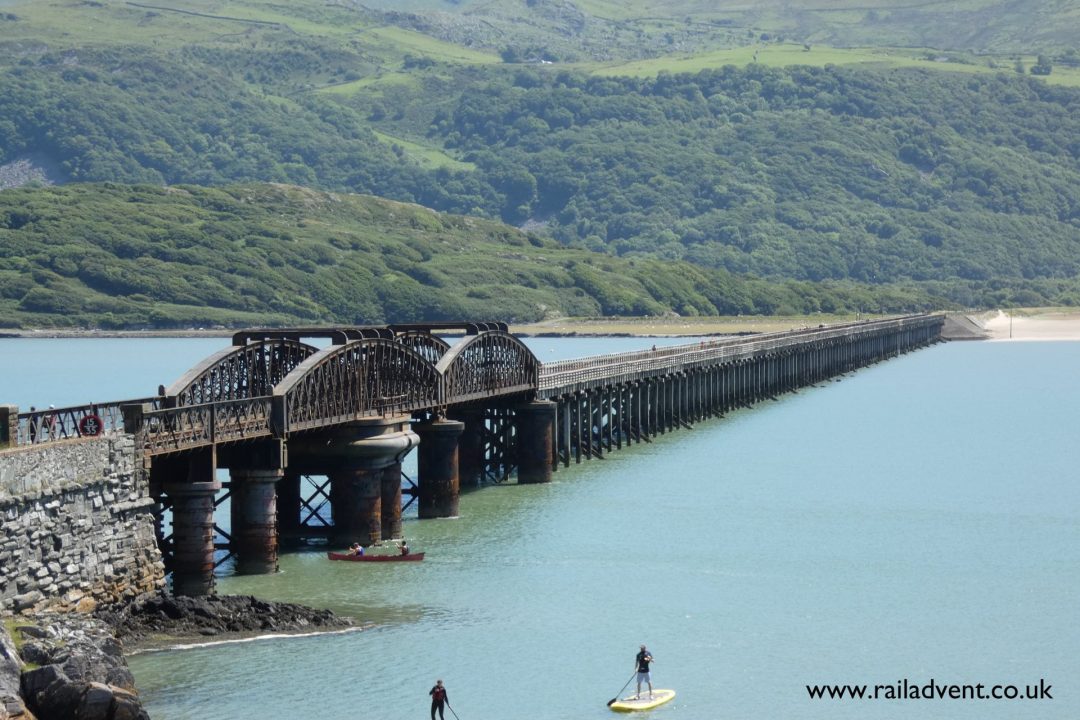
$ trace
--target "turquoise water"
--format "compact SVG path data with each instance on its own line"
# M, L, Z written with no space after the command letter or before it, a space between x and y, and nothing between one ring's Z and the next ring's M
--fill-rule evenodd
M264 641L137 655L130 662L154 720L221 718L263 720L269 713L302 717L394 720L427 717L429 687L442 677L460 720L612 718L605 704L628 678L638 644L647 642L655 657L654 681L679 693L650 718L1075 718L1080 716L1080 632L1074 619L1080 602L1080 459L1075 408L1080 407L1080 343L954 343L923 350L845 377L558 473L550 486L494 486L463 495L460 519L404 523L412 547L429 552L424 564L380 567L326 562L319 551L285 556L276 576L222 578L219 590L331 607L371 625L359 633ZM809 700L806 684L929 682L1053 685L1053 701Z

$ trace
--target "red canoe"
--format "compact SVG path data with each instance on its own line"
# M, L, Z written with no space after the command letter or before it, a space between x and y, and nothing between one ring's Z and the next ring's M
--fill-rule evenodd
M357 562L408 562L423 561L425 554L424 552L414 553L403 555L399 554L393 555L365 555L361 556L344 553L327 552L329 560L335 560Z

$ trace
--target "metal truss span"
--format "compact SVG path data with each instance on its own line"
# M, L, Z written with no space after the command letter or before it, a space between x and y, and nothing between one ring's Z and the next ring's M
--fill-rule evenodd
M417 351L393 340L371 338L329 347L310 357L298 366L274 388L274 432L281 437L293 432L318 428L365 418L410 412L441 406L440 376L433 364Z
M434 365L439 362L443 355L450 349L450 345L444 340L427 332L418 330L410 330L397 335L395 339L402 344L413 349Z
M457 404L495 396L534 392L538 382L540 363L530 350L516 337L506 332L498 331L488 331L465 337L449 350L438 363L437 370L443 379L445 405Z
M269 396L276 385L305 360L318 352L317 348L295 340L278 338L253 342L227 348L203 360L165 390L166 406L170 407L196 405Z

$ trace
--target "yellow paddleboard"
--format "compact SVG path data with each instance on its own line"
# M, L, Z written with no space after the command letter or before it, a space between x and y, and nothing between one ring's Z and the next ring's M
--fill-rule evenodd
M674 698L676 694L674 690L668 689L657 689L652 692L651 699L648 692L644 692L640 697L636 695L626 697L618 700L609 706L611 710L619 712L627 712L649 710L668 702Z

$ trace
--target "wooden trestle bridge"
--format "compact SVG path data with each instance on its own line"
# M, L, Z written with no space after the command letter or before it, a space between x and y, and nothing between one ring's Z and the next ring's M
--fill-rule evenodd
M402 458L418 445L418 483L406 479L405 493L418 498L420 518L456 515L459 487L504 481L516 474L519 482L548 482L554 470L744 406L939 341L944 316L922 315L702 342L544 364L502 323L456 323L348 328L253 329L234 334L231 346L209 357L152 398L14 414L0 424L0 445L34 445L112 433L133 434L146 471L148 492L172 513L172 533L161 527L160 541L178 593L203 594L212 590L215 550L225 546L236 555L239 572L276 571L279 541L322 532L334 543L358 541L367 544L401 535ZM214 508L231 494L231 534L214 524ZM301 476L326 477L307 498L301 493ZM216 477L218 468L229 468L228 494ZM438 335L465 332L452 347ZM216 533L229 541L215 546Z

